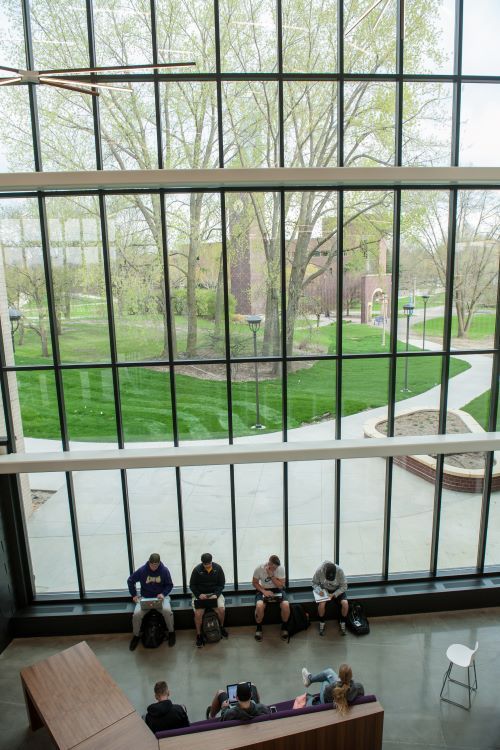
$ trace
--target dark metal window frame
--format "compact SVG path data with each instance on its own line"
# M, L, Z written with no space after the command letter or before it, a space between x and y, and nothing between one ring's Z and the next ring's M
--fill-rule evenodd
M256 360L280 362L282 377L282 437L287 441L287 376L289 364L294 361L329 360L335 363L335 381L331 384L335 399L335 439L342 439L342 405L343 361L381 358L389 362L388 393L388 430L393 435L397 363L405 358L432 356L441 358L442 366L439 432L445 433L450 357L461 352L451 347L456 209L459 191L468 190L500 190L490 185L437 186L424 181L413 187L352 185L348 188L298 185L271 191L279 194L281 203L280 240L281 276L281 355ZM228 443L233 444L231 367L236 363L257 361L252 357L230 357L228 257L226 219L226 195L239 190L247 192L269 192L269 188L249 188L199 189L194 184L192 189L160 189L30 191L20 194L4 193L1 198L34 198L38 203L53 358L52 365L7 366L2 346L0 350L0 382L8 432L9 451L15 451L13 423L9 397L8 374L16 372L54 371L62 447L69 450L69 438L65 412L63 374L65 370L101 368L110 370L112 375L118 446L125 447L119 387L121 367L168 365L174 446L179 445L176 403L175 371L177 367L198 364L200 360L147 360L128 362L118 360L111 288L111 273L105 199L109 195L157 194L160 200L163 269L167 306L166 315L169 349L172 353L172 318L170 303L168 230L165 206L166 195L195 192L219 194L221 213L225 338L226 357L202 360L206 364L224 364L226 369L228 422ZM393 286L389 353L351 354L343 351L342 325L337 325L336 354L317 356L287 355L286 350L286 280L285 193L293 191L324 192L337 192L339 226L343 226L344 194L356 191L392 191L394 198L394 223L392 265ZM78 195L97 196L100 210L111 361L106 363L62 363L58 346L45 199ZM160 83L171 81L211 81L216 83L218 118L218 166L224 168L222 85L224 81L266 81L278 83L279 166L285 166L284 127L284 83L288 81L334 81L338 83L337 106L338 149L337 166L344 166L344 125L343 118L344 84L350 81L394 82L396 91L395 124L395 166L402 166L403 86L405 82L448 82L454 86L451 166L457 166L459 161L461 91L463 83L500 84L500 77L463 75L461 68L463 37L463 0L456 0L455 69L450 75L405 74L404 69L404 0L398 0L395 22L397 30L396 71L382 74L344 73L344 10L342 1L337 6L338 71L331 73L287 73L283 71L282 24L282 0L276 0L277 34L277 73L231 73L222 71L221 56L219 0L214 0L215 73L187 73L106 75L104 80L144 82L154 84L158 167L163 168ZM450 222L443 349L439 352L398 352L396 326L398 305L401 196L407 190L416 191L429 189L447 191L450 197ZM380 575L366 577L369 581L439 578L448 574L438 569L439 537L443 460L438 459L433 520L432 546L428 572L390 574L392 477L393 461L386 458L385 505ZM464 576L484 574L493 460L493 454L487 455L476 568L462 571ZM67 472L66 481L80 601L96 595L86 592L78 531L75 492L71 472ZM466 352L493 355L489 427L494 430L497 422L500 337L500 327L497 323L494 347L490 349L478 348ZM335 520L333 545L335 561L341 559L341 460L336 460L332 493ZM36 86L28 84L35 171L43 170ZM242 585L238 578L236 493L233 465L229 469L234 591ZM188 572L186 568L181 468L176 468L176 483L183 592L187 591ZM126 470L120 470L129 570L134 568L133 540ZM288 466L283 463L283 514L284 560L288 572L289 555ZM342 321L343 299L343 233L339 232L337 238L337 320ZM33 69L34 63L29 0L22 0L27 66ZM96 169L103 169L98 100L93 100L93 111ZM94 65L96 61L92 0L86 0L89 64ZM152 61L158 61L156 0L150 0ZM27 561L29 556L25 525L20 512L19 521ZM31 571L30 594L35 598ZM55 593L47 598L60 599ZM500 284L498 306L500 310Z

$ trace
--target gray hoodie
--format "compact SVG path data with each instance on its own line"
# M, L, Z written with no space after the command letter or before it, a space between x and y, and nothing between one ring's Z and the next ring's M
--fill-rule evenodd
M334 593L335 598L346 592L348 587L345 575L342 569L337 564L335 579L331 581L326 579L325 574L325 566L333 564L329 561L325 561L316 571L312 580L313 587L317 588L324 589L330 593Z

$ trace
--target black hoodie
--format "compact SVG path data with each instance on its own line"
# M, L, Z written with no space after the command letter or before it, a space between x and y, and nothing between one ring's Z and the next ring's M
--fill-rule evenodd
M156 702L148 706L145 721L149 728L154 732L158 732L171 729L174 729L191 726L186 712L183 706L174 704L169 699Z

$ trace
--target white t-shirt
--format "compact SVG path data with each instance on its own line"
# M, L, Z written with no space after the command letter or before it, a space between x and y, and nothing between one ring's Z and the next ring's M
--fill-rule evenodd
M266 565L260 565L254 570L253 578L257 579L262 587L266 589L270 589L277 588L270 578L266 569ZM280 565L275 570L274 577L284 580L286 575L284 567Z

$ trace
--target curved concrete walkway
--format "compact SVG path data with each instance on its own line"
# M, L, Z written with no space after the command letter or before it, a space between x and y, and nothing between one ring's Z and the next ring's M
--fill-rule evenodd
M110 471L74 473L73 477L86 589L123 589L128 570L120 473ZM349 574L375 574L381 571L386 461L380 458L342 461L341 490L341 563ZM290 578L311 576L319 562L333 556L334 514L334 461L288 464L289 504ZM281 464L235 466L236 510L239 580L250 581L254 567L272 553L283 555L283 468ZM181 470L186 559L188 570L198 562L200 553L209 549L224 567L228 581L233 580L229 467L193 467ZM176 485L174 469L134 470L127 472L130 510L136 564L142 563L153 549L159 551L171 570L176 585L181 584ZM65 478L61 473L30 475L31 487L55 492L27 521L38 592L77 590ZM434 486L394 466L391 538L391 571L423 570L429 566ZM439 565L443 568L474 565L480 512L480 496L444 491ZM459 355L471 368L450 380L448 403L451 408L460 408L490 387L492 359L487 355ZM361 437L366 419L386 416L386 406L345 417L342 421L343 438ZM289 441L331 439L334 435L334 419L289 431ZM440 386L400 402L395 409L439 406ZM489 549L500 549L500 522L497 496L491 498ZM26 438L26 451L60 450L59 442ZM241 437L237 442L280 441L280 433ZM88 443L71 443L74 450L95 447ZM133 445L149 448L150 442Z

